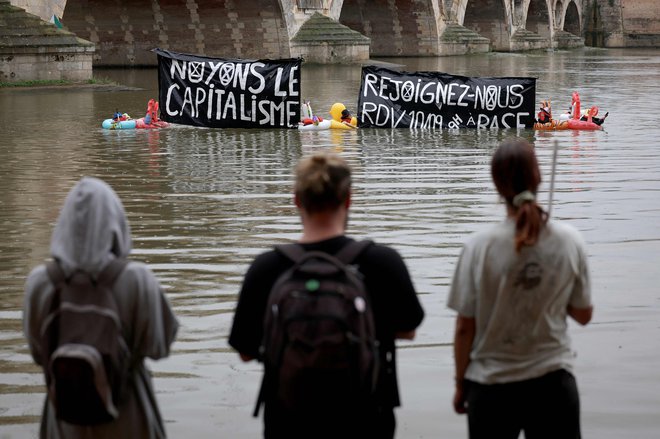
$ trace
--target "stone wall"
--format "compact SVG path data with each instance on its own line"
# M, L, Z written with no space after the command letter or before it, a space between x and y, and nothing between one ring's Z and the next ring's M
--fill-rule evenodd
M624 44L627 47L660 47L660 0L621 0L621 5L623 26Z
M65 29L58 29L55 25L45 21L35 15L28 13L23 9L10 4L8 0L0 0L0 81L7 82L13 82L39 80L61 80L82 81L92 79L92 57L95 49L93 44L83 40Z
M96 43L95 66L154 66L158 60L151 50L156 47L173 51L225 58L285 58L290 56L289 37L278 0L228 0L223 2L216 0L134 0L120 4L99 0L68 0L63 17L63 23L79 36Z
M60 18L62 17L67 0L11 0L11 4L21 8L32 14L36 15L45 21L50 21L52 16L54 15Z
M440 55L446 56L453 55L460 55L474 53L486 53L490 51L490 40L481 36L474 31L454 23L448 23L444 28L441 35L439 44L440 48Z
M660 47L660 0L584 0L584 8L583 13L584 21L583 32L588 45L611 47Z
M537 34L549 40L553 36L553 32L551 28L551 20L548 12L546 0L532 0L529 5L526 18L525 29L529 31Z
M66 27L77 35L96 44L95 66L153 66L157 59L151 50L156 47L176 51L226 58L284 58L303 53L309 56L325 51L328 62L353 58L357 60L364 58L364 46L354 50L328 42L308 48L294 38L312 10L319 9L327 16L370 38L370 56L432 56L490 50L500 51L537 49L545 47L573 47L581 45L569 33L585 39L589 45L612 47L660 47L660 0L565 0L559 3L548 0L259 0L126 0L120 1L94 0L10 0L49 22L51 15L59 16ZM549 27L549 17L557 18L557 11L547 11L547 5L565 5L567 1L573 9L563 31ZM475 34L470 35L455 25L461 25ZM581 12L582 24L576 13L575 8ZM522 16L529 4L528 16ZM489 39L488 46L480 37Z
M314 13L300 28L296 34L291 40L291 56L296 57L301 57L306 61L316 63L349 63L369 60L370 39L359 33L320 13Z
M482 0L478 2L473 0L467 3L463 20L463 26L476 32L480 35L490 40L492 50L507 51L511 50L510 31L505 10L501 0Z
M0 82L13 82L43 80L63 80L81 82L92 79L92 60L93 48L79 47L49 47L39 50L27 47L14 48L8 53L0 46Z

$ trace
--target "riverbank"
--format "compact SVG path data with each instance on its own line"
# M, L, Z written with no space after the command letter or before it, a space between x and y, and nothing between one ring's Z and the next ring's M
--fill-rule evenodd
M48 89L92 89L98 91L137 91L141 88L125 86L106 78L94 78L84 81L58 80L34 80L14 82L0 82L0 90L26 90L37 89L41 90Z

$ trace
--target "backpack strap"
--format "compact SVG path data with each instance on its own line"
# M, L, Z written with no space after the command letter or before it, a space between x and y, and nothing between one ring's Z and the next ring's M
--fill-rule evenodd
M111 284L121 272L127 264L129 262L124 258L120 258L116 259L113 259L99 275L97 281L101 283ZM46 261L46 267L47 273L52 283L56 285L63 281L68 281L59 263L55 260Z
M112 285L117 277L123 270L128 263L128 260L124 258L118 258L112 260L104 269L99 275L97 282L105 284Z
M373 244L373 240L368 240L355 241L351 241L339 250L334 256L345 264L350 264L368 247ZM302 258L306 251L302 245L295 243L297 244L290 244L276 245L275 249L294 262L298 261Z
M335 257L345 264L349 264L353 262L366 248L373 244L373 241L367 239L359 241L353 241L344 246L340 251L335 254Z
M56 285L63 281L66 281L66 277L64 272L57 261L58 260L49 260L46 264L47 273L52 283Z
M299 261L304 255L306 251L302 245L295 243L293 244L281 244L275 246L276 251L278 251L286 257L295 263Z

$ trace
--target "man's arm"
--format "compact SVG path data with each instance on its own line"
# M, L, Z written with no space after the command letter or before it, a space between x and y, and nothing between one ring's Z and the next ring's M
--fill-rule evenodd
M460 414L466 413L465 400L463 389L463 384L466 370L470 361L470 354L476 331L476 322L475 318L466 317L458 315L456 321L456 325L454 339L455 380L456 387L453 403L455 411Z
M272 284L283 268L282 264L284 260L273 251L269 251L257 256L248 269L244 278L235 311L228 342L231 347L236 351L242 361L251 361L259 358L259 347L263 338L263 317L268 297Z

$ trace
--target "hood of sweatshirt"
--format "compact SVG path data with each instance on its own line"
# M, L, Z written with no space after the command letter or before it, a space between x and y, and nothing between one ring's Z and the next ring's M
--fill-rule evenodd
M70 191L60 212L51 240L51 255L58 260L67 277L77 270L83 271L96 277L112 259L129 255L132 245L129 226L123 205L114 190L102 180L91 177L83 177Z

